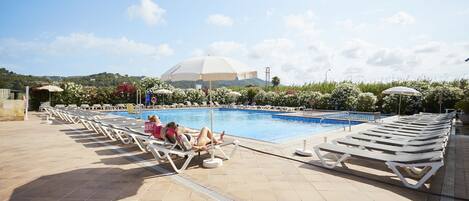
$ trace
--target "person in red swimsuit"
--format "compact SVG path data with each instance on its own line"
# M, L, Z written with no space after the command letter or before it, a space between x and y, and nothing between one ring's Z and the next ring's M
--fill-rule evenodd
M207 149L206 145L210 143L213 137L213 142L216 144L223 142L224 132L221 134L219 139L215 139L215 138L212 132L209 128L205 127L203 127L200 131L200 132L180 126L174 122L171 122L166 125L165 130L166 135L165 136L170 142L175 143L177 139L177 135L185 135L186 137L190 142L194 148L199 149Z

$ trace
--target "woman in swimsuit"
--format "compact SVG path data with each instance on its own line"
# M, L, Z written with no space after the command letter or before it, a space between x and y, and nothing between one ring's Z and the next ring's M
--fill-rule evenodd
M210 143L213 137L213 143L215 144L219 144L223 141L224 133L224 132L221 134L219 139L215 139L213 134L209 128L205 127L203 127L198 133L197 131L180 126L173 122L171 122L166 125L166 137L171 141L175 141L172 143L176 142L176 135L185 135L195 149L207 149L206 145Z

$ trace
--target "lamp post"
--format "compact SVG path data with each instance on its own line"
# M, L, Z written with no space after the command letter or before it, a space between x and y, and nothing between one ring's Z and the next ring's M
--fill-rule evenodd
M331 71L330 67L325 73L325 82L327 82L327 76L329 71Z

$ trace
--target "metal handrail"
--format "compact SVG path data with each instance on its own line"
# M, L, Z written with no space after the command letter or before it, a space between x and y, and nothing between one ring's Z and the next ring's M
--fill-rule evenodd
M344 111L346 112L340 112L347 115L349 117L345 120L348 120L349 132L351 131L351 116L349 111ZM323 123L323 120L327 119L327 115L323 115L322 118L321 117L319 124L320 122L320 126L324 127L322 123ZM342 124L344 125L343 127L344 131L346 128L346 124ZM341 113L338 113L335 115L339 114Z

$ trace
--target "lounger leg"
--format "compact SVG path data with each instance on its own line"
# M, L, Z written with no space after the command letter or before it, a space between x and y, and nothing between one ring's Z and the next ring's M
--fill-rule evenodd
M405 164L393 162L386 162L386 165L396 174L406 187L417 189L421 187L427 180L437 172L439 168L443 166L443 162L442 161L438 161L438 162L427 163L409 164ZM407 180L397 168L397 167L408 168L424 167L424 170L430 168L432 168L424 174L422 176L417 182L416 184L410 184Z
M338 154L334 154L336 158L336 161L331 164L328 164L324 158L324 155L321 155L320 151L318 147L314 147L314 150L316 154L320 160L323 166L331 169L336 167L336 166L344 161L350 157L350 154L344 154L339 157L338 158Z
M118 140L113 136L114 135L107 130L108 128L103 126L102 128L101 126L101 130L102 130L104 135L109 137L111 140L116 141Z
M236 140L234 142L233 140L234 147L232 151L231 151L229 155L226 154L220 146L215 146L215 150L217 150L222 154L224 159L226 160L230 160L233 157L239 146L239 142L240 141Z
M177 167L174 162L172 158L171 158L169 154L166 154L166 157L175 171L175 172L180 173L182 173L187 167L191 161L192 159L195 155L196 154L192 153L188 155L187 154L187 158L184 163L181 167L182 168L177 168Z
M146 153L148 152L147 146L146 146L144 141L140 139L133 135L131 135L134 141L141 150Z
M153 147L154 146L150 144L149 146L148 144L148 148L156 160L157 159L160 163L167 154L168 153L164 153L164 155L161 155L158 150Z
M116 129L113 129L114 132L120 140L121 142L122 140L122 143L126 144L130 144L132 142L131 138L129 138L127 137L126 139L122 136L125 135L124 132Z

